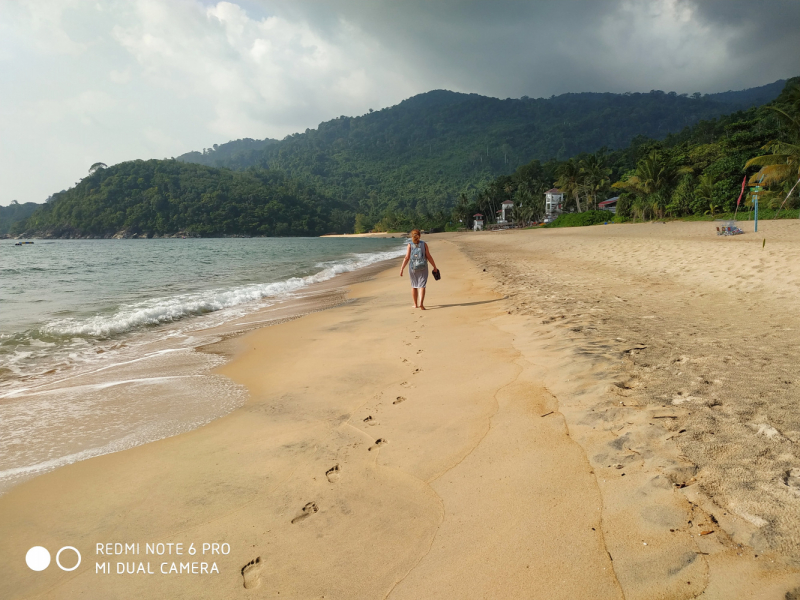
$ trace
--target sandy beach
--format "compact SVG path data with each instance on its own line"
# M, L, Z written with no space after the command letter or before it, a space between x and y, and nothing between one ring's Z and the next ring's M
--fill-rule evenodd
M344 303L228 338L206 350L234 357L218 373L247 388L246 405L192 432L63 467L26 482L0 497L0 597L9 599L210 598L384 599L521 598L743 598L785 599L800 585L800 416L795 369L800 321L796 308L800 269L800 222L760 223L761 232L728 238L716 237L709 223L614 225L583 228L426 236L444 279L429 282L426 312L412 308L407 277L398 278L399 260L367 280L349 285ZM25 551L35 546L79 548L83 562L72 572L51 567L37 574L24 564ZM172 564L205 562L209 573L179 573L168 573ZM184 544L163 553L147 553L147 544ZM115 554L113 543L139 545L136 552ZM61 563L75 564L69 550Z

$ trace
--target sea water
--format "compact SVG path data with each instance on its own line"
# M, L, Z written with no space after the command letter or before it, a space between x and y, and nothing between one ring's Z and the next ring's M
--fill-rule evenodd
M192 429L227 413L245 402L245 391L227 379L210 372L226 360L215 354L195 351L197 346L217 341L204 333L280 302L299 298L320 282L403 254L405 247L402 239L342 238L238 238L226 239L95 240L38 240L33 244L15 247L11 241L0 242L0 493L25 479L64 464L132 447Z

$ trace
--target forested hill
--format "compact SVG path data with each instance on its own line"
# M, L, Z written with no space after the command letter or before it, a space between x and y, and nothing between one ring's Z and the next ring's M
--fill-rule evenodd
M752 208L752 198L747 191L742 195L743 178L747 177L753 186L757 180L765 187L759 194L760 209L770 215L796 216L800 203L796 185L800 172L800 81L799 77L789 80L777 98L767 106L754 107L711 120L703 121L660 140L638 137L625 149L574 156L565 161L530 162L510 175L500 176L477 193L460 197L453 214L454 220L466 223L477 211L489 216L491 221L504 200L513 201L515 218L525 220L541 219L544 215L544 191L555 185L565 193L564 209L581 212L596 208L605 198L618 197L615 219L642 219L691 216L712 218L722 213L744 215ZM609 213L599 211L594 214L574 215L564 222L591 224L609 220Z
M374 220L388 212L436 213L452 205L459 192L470 192L532 160L563 159L604 147L612 149L625 147L637 136L661 139L696 123L767 101L777 96L784 84L779 83L737 92L691 97L658 91L626 94L594 93L567 94L547 99L502 99L438 90L412 97L395 106L358 117L343 116L277 142L268 139L263 147L247 149L255 140L236 141L202 153L184 154L178 160L241 170L253 166L280 170L329 196L345 202Z
M20 204L15 200L8 206L0 206L0 235L8 234L16 223L22 221L30 216L41 204L30 202Z
M239 235L267 236L280 235L318 235L330 232L352 232L354 214L340 203L286 177L283 173L256 169L239 172L168 160L137 160L97 169L73 188L55 194L25 221L12 226L12 232L49 237L110 237L117 234L153 237L183 232L206 236Z
M259 151L272 144L278 143L278 140L269 138L262 140L256 140L249 138L244 138L221 144L213 144L213 148L204 148L202 152L198 151L189 152L179 157L180 161L195 163L215 167L221 167L241 161L246 161L251 154Z

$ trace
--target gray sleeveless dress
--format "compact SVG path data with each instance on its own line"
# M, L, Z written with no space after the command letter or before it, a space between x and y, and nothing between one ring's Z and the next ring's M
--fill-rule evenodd
M428 265L427 259L423 267L418 269L413 269L409 268L409 272L412 288L426 288L426 286L428 275ZM424 249L425 242L420 241ZM414 245L412 242L411 245L413 250Z

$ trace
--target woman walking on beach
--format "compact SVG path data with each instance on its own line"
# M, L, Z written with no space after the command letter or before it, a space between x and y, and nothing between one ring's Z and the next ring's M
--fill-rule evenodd
M400 272L402 278L406 265L410 263L409 268L409 272L412 288L412 295L414 302L414 307L425 310L424 303L425 294L428 275L428 261L433 267L434 274L438 272L436 265L430 253L427 243L420 240L421 231L415 228L411 233L411 242L408 246L407 251L404 257Z

